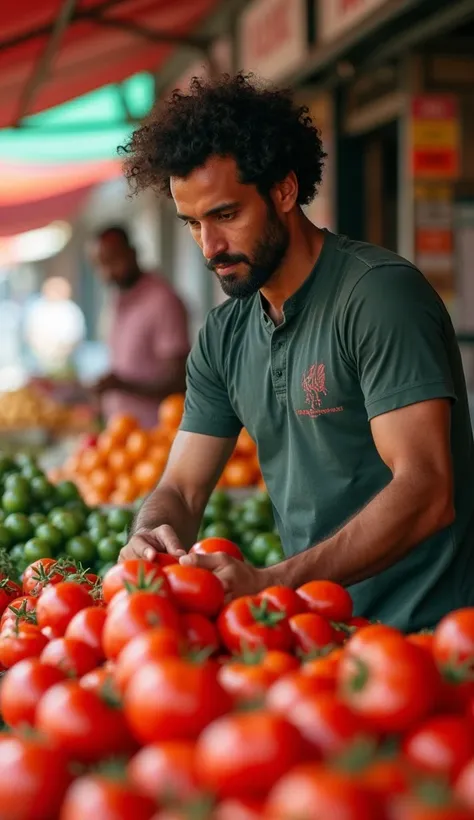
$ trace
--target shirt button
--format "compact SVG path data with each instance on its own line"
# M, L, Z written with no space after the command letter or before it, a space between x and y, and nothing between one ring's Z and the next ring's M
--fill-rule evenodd
M283 374L282 372L283 371L279 369L275 371L275 374L277 378L281 378Z

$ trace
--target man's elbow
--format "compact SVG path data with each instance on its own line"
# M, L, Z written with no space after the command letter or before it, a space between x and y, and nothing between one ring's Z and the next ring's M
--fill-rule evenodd
M430 502L426 511L426 525L428 530L427 536L431 535L453 524L456 515L455 510L452 490L449 488L443 488L439 487L433 489L430 498Z

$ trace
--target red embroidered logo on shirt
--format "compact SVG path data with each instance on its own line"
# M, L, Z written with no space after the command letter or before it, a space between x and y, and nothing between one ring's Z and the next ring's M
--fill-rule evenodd
M326 374L325 365L316 363L309 367L307 371L303 374L301 385L305 395L305 403L310 405L309 409L299 410L296 411L298 415L306 415L312 417L332 413L339 412L343 410L342 406L326 408L322 407L322 396L326 397L328 393L326 385Z

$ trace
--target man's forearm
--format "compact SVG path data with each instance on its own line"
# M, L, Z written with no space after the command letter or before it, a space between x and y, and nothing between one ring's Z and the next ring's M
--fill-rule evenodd
M140 528L153 529L166 523L173 529L180 540L183 547L186 551L195 543L200 522L201 514L190 510L185 500L178 491L168 486L164 485L157 487L153 493L146 499L135 519L132 529L132 535Z
M405 477L399 479L395 478L353 518L335 534L312 548L274 567L275 581L296 587L312 579L328 579L344 585L350 585L378 574L401 559L412 548L435 532L452 523L454 515L450 498L430 490L420 492L415 479L411 480Z

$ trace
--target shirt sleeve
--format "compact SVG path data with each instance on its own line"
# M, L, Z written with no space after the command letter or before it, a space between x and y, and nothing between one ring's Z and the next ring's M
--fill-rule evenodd
M187 356L190 348L187 311L179 297L172 290L164 289L160 294L159 312L156 324L154 338L154 352L157 359L169 359Z
M220 341L217 331L211 324L210 317L208 317L188 358L187 365L185 407L180 429L184 431L225 438L232 438L237 436L242 428L242 423L235 413L231 404L226 386L217 361Z
M450 318L441 300L420 272L408 265L374 267L360 279L351 292L345 309L342 333L345 339L347 355L357 371L369 420L378 415L422 401L439 398L447 398L456 401L450 362L450 349L454 350L455 340Z

